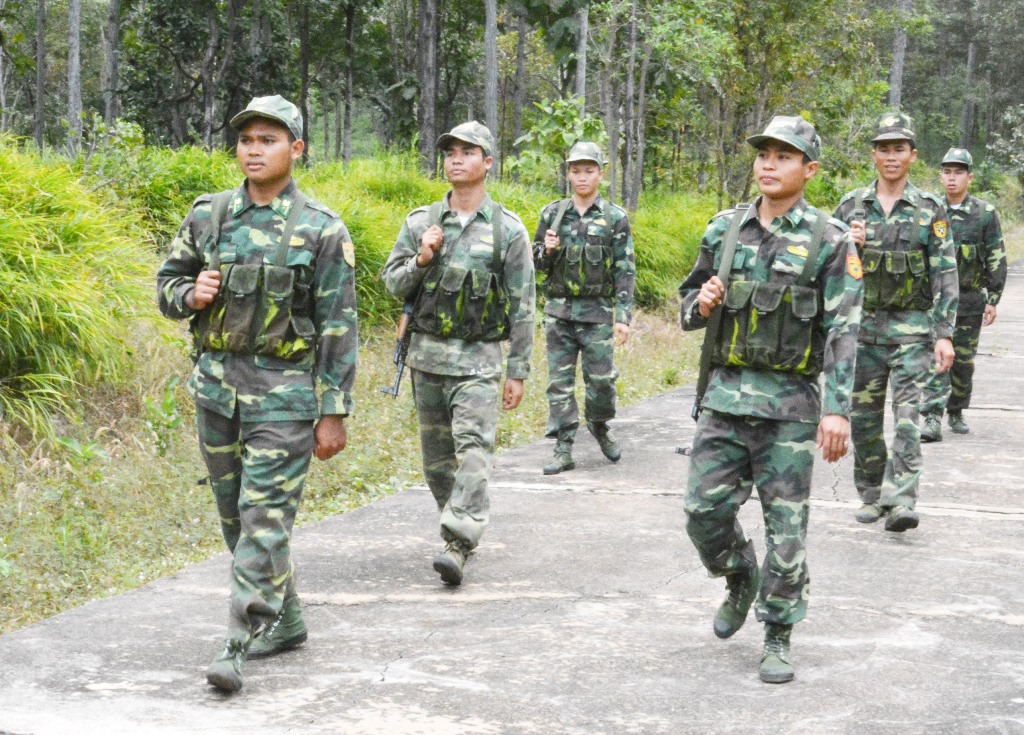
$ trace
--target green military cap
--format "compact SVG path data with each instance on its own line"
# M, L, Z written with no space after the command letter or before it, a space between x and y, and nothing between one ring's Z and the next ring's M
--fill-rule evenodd
M872 142L895 140L907 140L913 143L916 138L912 118L904 113L896 111L892 111L884 114L877 120L875 128L875 135L872 139Z
M941 162L942 165L953 164L957 164L965 166L969 171L973 165L973 159L971 153L964 148L952 147L945 154Z
M494 148L494 142L493 135L487 127L474 120L456 126L448 133L442 134L437 141L437 149L445 151L455 139L481 147L485 156L490 156Z
M285 126L297 140L302 139L303 118L301 112L296 106L279 95L256 97L251 100L246 108L231 119L230 124L238 132L250 120L256 118L266 118L277 122Z
M590 142L577 142L571 149L565 163L571 163L579 161L592 161L603 167L606 163L604 159L600 148L596 143Z
M821 140L815 130L814 126L799 116L786 116L778 115L773 117L763 133L748 137L747 142L755 148L761 148L769 139L785 143L804 153L812 161L816 161L820 158Z

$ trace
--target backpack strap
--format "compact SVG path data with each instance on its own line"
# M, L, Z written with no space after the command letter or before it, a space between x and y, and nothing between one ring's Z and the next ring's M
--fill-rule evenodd
M561 223L568 208L571 203L571 198L568 198L561 201L558 208L554 219L552 222L550 229L558 234Z
M235 193L234 189L213 194L211 202L211 218L200 239L201 251L206 257L207 270L219 270L219 251L218 244L221 228L226 216L229 204Z
M802 286L807 286L814 278L814 270L827 223L827 217L823 212L818 211L816 220L814 224L812 238L808 248L808 252L803 269L799 278L797 285Z
M287 254L289 250L292 236L308 200L301 192L297 191L292 201L291 209L280 240L275 250L271 260L271 265L282 267L286 266L287 262Z
M492 273L497 274L501 271L502 266L501 257L501 241L503 236L502 207L500 203L492 201L492 237L493 241L491 267Z
M854 221L863 220L866 218L866 214L863 202L866 189L861 188L856 190L854 201L854 207L852 216Z

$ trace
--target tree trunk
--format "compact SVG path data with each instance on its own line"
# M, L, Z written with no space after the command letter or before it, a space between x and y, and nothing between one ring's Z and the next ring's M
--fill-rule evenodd
M608 165L609 199L614 201L618 195L619 141L618 89L615 80L616 65L617 13L616 6L613 5L608 20L608 47L603 67L603 72L600 76L600 92L605 121L605 126L608 136Z
M485 123L490 129L495 141L494 149L492 153L493 164L490 170L491 179L500 178L501 161L500 152L500 130L498 114L498 74L497 51L497 0L485 0L485 112Z
M433 174L436 170L436 103L437 91L436 76L438 40L437 0L419 0L418 59L417 73L420 91L419 100L419 143L421 164L426 173Z
M586 90L587 52L589 25L589 5L585 5L578 13L579 23L579 36L576 55L576 72L575 95L584 102L585 108Z
M302 114L303 123L302 130L302 137L307 144L303 151L302 160L304 164L308 164L310 155L309 136L309 71L311 60L311 53L309 35L309 25L310 21L308 0L301 2L300 15L300 90L298 107Z
M641 66L638 94L638 107L636 127L636 161L632 168L633 174L630 200L624 204L631 212L637 209L643 185L643 178L645 166L646 122L647 105L646 100L647 80L653 49L653 42L649 40L645 42L644 57Z
M347 51L343 135L343 163L347 167L351 161L352 151L352 111L354 99L355 29L355 21L356 5L353 0L346 8L346 43Z
M525 104L525 76L526 44L528 29L525 12L517 18L517 37L515 83L513 115L513 154L518 157L520 153L520 146L518 142L523 133L523 108Z
M6 30L0 21L0 132L7 132L10 120L10 116L8 112L7 91L7 83L9 75L7 60L8 55L4 47L4 37L6 34ZM3 17L5 10L6 0L0 0L0 17Z
M121 114L119 87L120 82L119 77L120 31L121 0L109 0L107 27L103 40L104 51L103 87L104 109L104 123L110 127Z
M909 19L912 8L912 0L897 0L896 4L899 17L898 23L893 42L893 56L889 82L890 86L889 95L889 106L894 109L900 109L902 102L902 90L907 42L906 24Z
M633 198L632 186L633 180L633 170L635 163L635 82L636 60L638 45L638 24L637 20L638 0L633 0L630 9L629 32L629 45L623 102L623 119L624 149L622 177L622 202L627 205Z
M67 118L69 126L68 151L72 156L76 155L80 147L83 129L82 112L81 63L80 47L81 31L81 0L69 0L68 7L68 70L67 74L68 88L68 101Z
M46 5L45 0L37 0L36 7L36 78L35 93L34 134L35 142L38 149L42 151L44 144L45 122L45 94L46 60L45 28L46 22Z
M972 38L968 44L963 107L961 113L961 124L960 147L968 149L973 145L974 112L975 101L974 88L974 79L976 67L976 41Z

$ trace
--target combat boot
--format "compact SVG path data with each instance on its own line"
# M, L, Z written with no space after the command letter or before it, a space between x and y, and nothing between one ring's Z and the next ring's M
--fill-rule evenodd
M793 625L765 623L765 632L764 647L759 669L759 674L762 681L768 683L785 683L794 679L795 670L789 659L790 637Z
M543 468L543 475L552 475L571 470L576 467L571 455L572 441L559 440L556 445L554 452L553 460Z
M208 683L223 691L234 693L240 690L243 684L242 671L247 649L249 645L249 639L243 640L232 638L226 640L224 648L213 661L207 671L207 677Z
M890 510L887 516L885 524L885 530L893 532L901 533L909 529L916 528L919 524L919 518L916 512L905 506L896 506Z
M861 507L855 514L855 520L861 523L874 523L883 515L883 511L877 502L875 503L864 503Z
M726 576L727 596L716 613L713 624L713 629L716 636L723 639L731 637L743 626L752 603L757 594L761 579L759 567L755 564L750 566L747 570Z
M247 659L256 659L265 658L287 650L296 648L306 642L308 634L302 615L298 597L294 593L285 598L282 609L272 622L254 639L247 652Z
M969 433L969 428L965 420L964 420L961 412L950 412L948 416L948 422L954 434L964 435Z
M621 457L621 451L619 446L613 437L606 422L602 421L588 421L587 424L588 429L598 442L602 452L606 458L613 462L617 462Z
M942 438L941 422L939 417L934 415L927 415L924 420L921 430L921 441L926 443L941 442Z
M437 556L433 563L434 570L439 573L443 582L448 585L455 586L460 585L463 578L463 569L468 554L460 542L452 540L447 542L444 551Z

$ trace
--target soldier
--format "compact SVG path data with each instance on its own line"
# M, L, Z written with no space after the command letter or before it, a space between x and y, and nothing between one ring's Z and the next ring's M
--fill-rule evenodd
M510 340L502 402L504 410L516 409L523 395L523 383L528 374L534 335L534 273L528 236L520 218L489 198L484 180L492 164L493 138L487 127L473 121L459 125L440 137L436 145L444 154L444 171L453 189L440 202L414 210L407 218L381 274L390 293L414 303L407 363L412 370L413 389L419 420L425 478L440 511L440 533L446 546L432 564L446 585L460 585L466 559L479 542L489 519L488 477L495 441L502 361L501 341Z
M812 125L799 117L775 116L762 134L747 139L758 152L752 168L761 194L751 205L720 213L708 224L694 269L680 287L682 329L719 328L706 334L705 347L712 370L701 402L685 499L687 531L711 577L725 576L728 593L713 621L715 635L727 639L740 629L756 596L756 618L766 626L759 676L765 683L786 683L795 677L788 655L792 626L806 616L809 580L805 549L811 475L816 448L827 462L835 462L848 452L854 364L862 295L860 263L845 226L805 202L804 186L817 174L821 142ZM758 568L754 547L738 523L738 512L756 484L763 513L767 551L762 571Z
M230 693L241 689L243 659L266 656L300 645L308 638L297 595L289 542L311 455L325 461L347 446L345 418L351 411L357 344L357 327L353 246L344 224L332 211L302 195L292 178L292 164L303 154L302 118L298 108L278 95L255 98L230 123L238 132L237 159L246 181L236 190L198 197L188 214L157 277L160 310L172 319L190 318L199 354L187 388L195 400L200 447L218 509L224 538L233 555L227 642L206 673L209 683Z
M605 161L596 143L582 142L573 145L567 160L569 181L574 191L572 198L553 202L543 209L534 240L534 260L536 268L547 276L544 286L549 384L547 390L549 413L546 436L557 438L553 461L542 469L546 476L575 468L571 451L579 420L575 391L577 360L581 356L585 387L585 416L588 429L595 436L605 457L616 463L622 453L606 422L615 417L617 373L613 361L613 346L623 346L629 339L635 278L635 257L627 212L602 198L599 191Z
M942 161L940 177L946 192L946 210L956 251L960 295L953 338L955 357L952 368L946 373L931 372L922 401L922 442L942 441L941 420L944 410L948 410L949 424L955 434L967 434L970 430L961 412L970 405L975 360L982 327L994 323L1007 275L1006 257L998 215L992 205L966 193L973 180L971 154L963 148L949 148Z
M953 360L952 332L957 306L956 266L944 207L934 195L920 190L909 182L909 169L917 157L911 118L901 112L882 114L876 125L872 155L879 177L872 185L845 194L834 215L850 225L853 238L860 252L864 270L864 309L857 354L852 430L855 451L854 480L863 506L854 514L858 522L871 523L886 515L885 529L896 533L917 527L920 521L915 510L922 463L918 422L921 392L933 357L938 372L948 370ZM895 427L892 450L887 451L883 429L885 396L891 381Z

